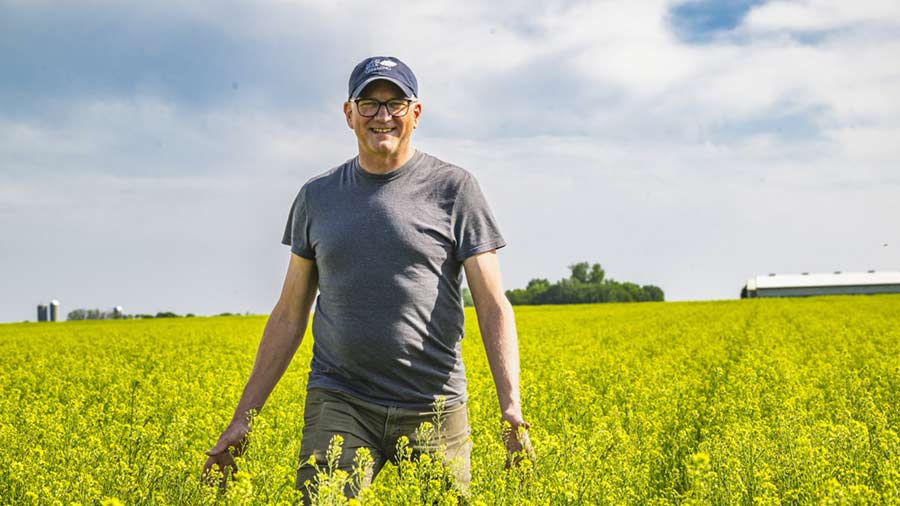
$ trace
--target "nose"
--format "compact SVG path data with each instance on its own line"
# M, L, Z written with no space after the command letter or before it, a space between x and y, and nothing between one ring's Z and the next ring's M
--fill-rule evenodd
M388 105L385 103L381 103L383 104L379 104L379 108L376 112L375 118L382 121L388 121L392 119L392 115L388 109Z

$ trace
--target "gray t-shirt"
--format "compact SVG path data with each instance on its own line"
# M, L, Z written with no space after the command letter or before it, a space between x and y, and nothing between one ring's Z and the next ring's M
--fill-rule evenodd
M367 173L355 158L312 179L302 186L291 208L282 242L296 255L317 261L319 292L313 322L314 345L308 387L333 388L382 405L419 409L430 407L437 395L445 395L448 405L466 399L466 379L459 346L465 329L461 289L463 260L475 254L505 246L505 242L475 178L465 170L418 151L408 163L385 175Z

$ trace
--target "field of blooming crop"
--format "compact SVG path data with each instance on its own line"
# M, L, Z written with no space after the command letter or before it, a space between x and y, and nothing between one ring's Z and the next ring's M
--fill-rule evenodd
M492 505L543 504L723 505L900 504L900 296L871 296L714 302L621 304L516 308L522 360L523 401L537 458L512 471L505 471L497 402L473 313L468 313L464 354L469 376L469 406L473 441L471 503ZM224 494L198 480L208 450L229 418L248 375L266 318L259 316L0 325L0 504L293 504L299 499L293 485L298 456L311 339L308 335L292 365L255 422L250 448L239 461L240 473ZM434 462L405 462L385 470L361 497L363 504L452 504L457 498L443 488L442 468Z

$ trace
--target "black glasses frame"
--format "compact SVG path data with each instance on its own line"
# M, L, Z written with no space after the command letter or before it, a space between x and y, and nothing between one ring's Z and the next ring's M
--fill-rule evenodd
M403 99L394 98L384 102L370 98L356 98L351 100L353 102L357 104L357 110L361 116L369 118L377 116L383 106L392 117L404 117L409 111L412 104L416 102L416 99L402 98ZM359 107L359 101L367 101L376 102L378 105L373 114L369 115L363 114ZM401 115L392 113L388 103L392 102L396 102L398 101L402 101L406 103L406 106Z

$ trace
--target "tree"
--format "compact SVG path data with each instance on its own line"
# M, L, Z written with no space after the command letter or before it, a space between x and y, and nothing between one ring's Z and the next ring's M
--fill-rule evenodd
M551 284L547 279L543 278L536 278L530 280L527 285L526 289L530 291L538 292L542 292L547 290L551 285Z
M507 290L506 293L507 298L512 305L529 305L534 304L532 292L526 289L514 289L512 290Z
M506 295L512 305L566 304L583 303L664 301L663 290L653 285L640 286L631 282L619 282L611 278L607 278L605 271L600 263L577 262L569 266L570 276L551 284L547 279L536 278L529 281L526 288L507 290Z
M590 279L588 275L588 271L589 265L587 262L580 262L569 266L571 273L571 279L578 282L583 283L589 283Z
M643 293L639 286L633 283L629 282L622 282L621 286L624 292L627 293L628 297L631 301L640 301Z
M71 311L67 315L67 320L86 320L86 310L82 309L76 309Z
M79 308L71 311L67 314L67 320L102 320L115 318L114 312L109 311L105 311L98 309L83 309Z
M664 293L662 289L656 286L652 285L645 285L641 287L645 295L645 300L650 301L658 301L656 302L664 301Z
M592 284L599 284L603 282L605 276L605 272L602 267L600 263L596 263L592 265L589 277L589 282Z

